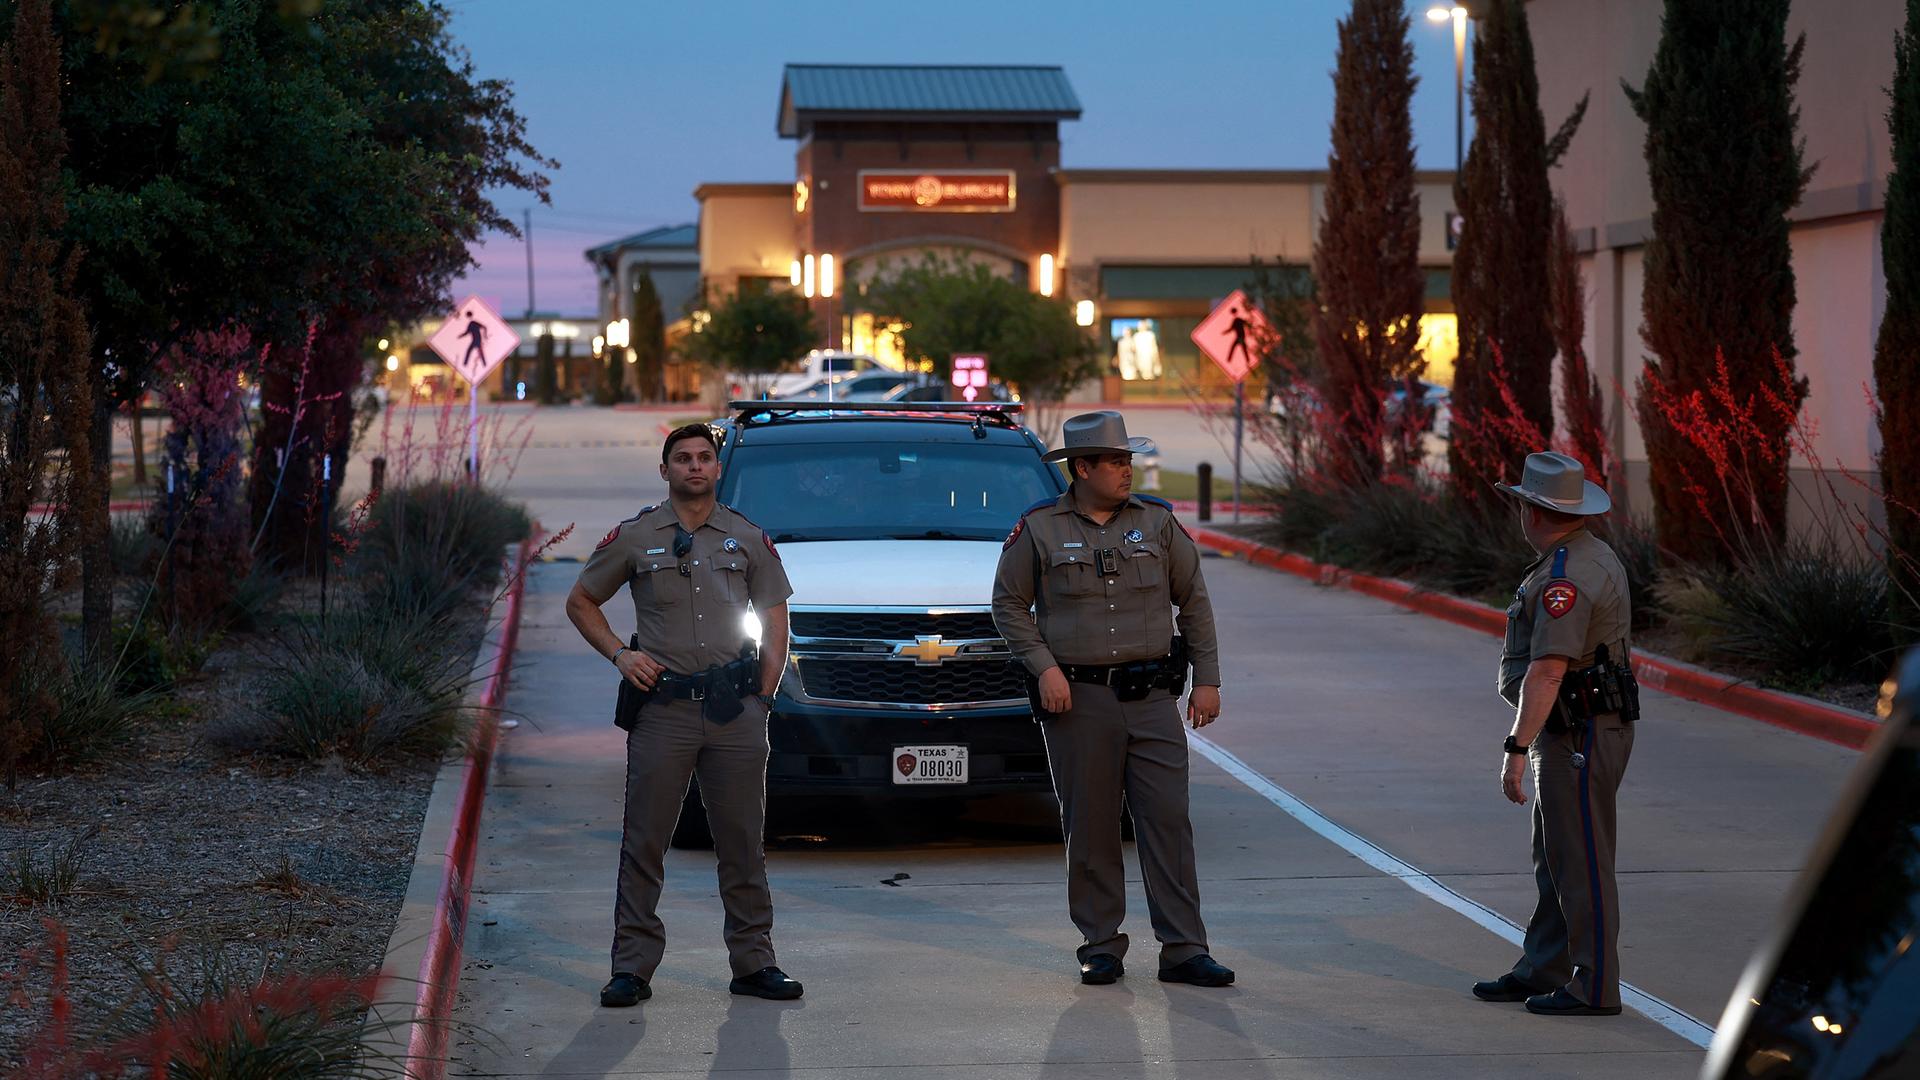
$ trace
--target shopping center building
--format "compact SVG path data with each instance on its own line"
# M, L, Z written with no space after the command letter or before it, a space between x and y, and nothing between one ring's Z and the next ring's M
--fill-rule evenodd
M1273 272L1299 272L1309 264L1325 181L1324 170L1080 169L1062 164L1060 126L1081 116L1081 103L1059 67L788 65L782 78L774 134L795 143L794 176L762 183L715 183L699 186L698 263L705 294L713 299L741 289L797 288L808 294L824 329L822 345L871 354L893 367L909 363L892 334L901 313L868 310L861 286L889 268L930 256L979 262L1039 292L1064 298L1110 349L1110 376L1075 396L1116 400L1184 399L1191 388L1213 397L1229 391L1216 369L1198 354L1188 335L1213 304L1249 281L1256 260ZM1444 219L1451 208L1452 172L1418 174L1423 223L1420 259L1429 272L1423 344L1437 381L1448 381L1455 352Z

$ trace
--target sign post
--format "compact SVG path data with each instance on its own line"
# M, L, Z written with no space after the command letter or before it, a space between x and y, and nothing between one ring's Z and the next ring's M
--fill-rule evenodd
M1192 332L1191 339L1233 382L1235 395L1233 474L1234 523L1240 522L1242 494L1242 464L1245 410L1244 380L1258 363L1253 351L1262 341L1271 340L1272 327L1261 311L1242 290L1235 290L1211 311Z
M983 393L988 385L988 356L984 354L955 354L952 358L951 384L960 389L960 395L966 401L971 403Z
M478 437L478 386L520 343L519 337L494 309L478 296L470 296L459 304L429 341L430 348L470 383L468 467L470 478L478 483L480 472Z

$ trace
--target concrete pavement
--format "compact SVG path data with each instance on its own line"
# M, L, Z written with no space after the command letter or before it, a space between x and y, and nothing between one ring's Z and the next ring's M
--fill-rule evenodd
M1505 969L1514 951L1488 932L1351 857L1197 754L1193 800L1205 908L1217 956L1240 971L1239 986L1222 992L1159 985L1135 875L1130 975L1118 987L1082 987L1075 981L1057 827L1045 800L982 801L961 820L861 806L781 820L770 857L781 964L810 988L800 1003L729 998L711 854L672 852L663 907L670 943L652 1000L631 1011L596 1007L605 976L620 812L622 742L609 720L614 685L607 665L581 646L560 607L576 568L548 564L532 576L511 705L532 720L509 735L486 811L459 1016L498 1037L458 1048L466 1075L1095 1077L1693 1076L1699 1049L1645 1018L1549 1019L1471 999L1467 984ZM1497 741L1508 723L1492 690L1493 646L1484 636L1233 561L1206 561L1225 646L1227 712L1208 737L1339 824L1514 920L1532 904L1525 811L1499 798ZM1651 692L1621 803L1622 970L1628 980L1712 1024L1754 942L1777 908L1855 754ZM619 632L630 615L608 605Z

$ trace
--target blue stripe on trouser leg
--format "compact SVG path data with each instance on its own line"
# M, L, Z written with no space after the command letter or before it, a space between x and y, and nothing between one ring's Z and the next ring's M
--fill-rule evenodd
M1590 722L1586 725L1586 736L1583 750L1588 766L1579 769L1580 808L1591 899L1594 967L1589 977L1588 1003L1595 1006L1611 1004L1602 1000L1607 983L1606 968L1606 914L1598 869L1598 855L1594 832L1591 798L1591 774L1595 766L1594 745L1598 724Z

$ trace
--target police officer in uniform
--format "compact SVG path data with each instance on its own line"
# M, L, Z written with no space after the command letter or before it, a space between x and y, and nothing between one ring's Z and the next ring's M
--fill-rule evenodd
M1473 994L1487 1001L1524 1001L1529 1012L1552 1015L1615 1015L1621 1011L1617 957L1619 910L1614 871L1616 794L1631 753L1638 698L1629 663L1630 600L1628 576L1613 550L1587 528L1587 518L1610 510L1607 492L1587 480L1578 460L1559 453L1529 454L1519 485L1496 485L1520 503L1522 529L1540 557L1530 566L1510 608L1499 674L1499 692L1518 712L1505 742L1499 783L1507 800L1525 804L1522 775L1530 763L1533 774L1532 854L1538 897L1518 961L1508 975L1474 985Z
M772 542L757 526L713 497L721 472L716 434L702 423L672 431L663 446L661 472L669 487L669 500L617 525L596 547L567 599L567 614L589 644L610 660L644 702L627 735L627 773L623 835L617 881L611 980L600 993L603 1006L630 1006L651 996L650 980L662 958L666 936L656 908L662 891L664 854L692 777L697 774L714 841L734 994L783 1000L801 997L803 987L776 967L763 842L768 707L785 662L788 636L787 599L793 592ZM624 585L630 589L636 608L635 647L616 638L600 608ZM756 660L747 622L750 607L762 627Z
M1051 461L1066 459L1074 481L1066 495L1040 502L1023 514L1003 547L992 598L995 624L1028 674L1061 808L1067 850L1069 914L1084 938L1078 953L1082 983L1110 984L1123 975L1125 888L1120 817L1123 795L1133 817L1151 924L1160 945L1159 980L1206 986L1228 986L1235 974L1211 957L1201 916L1188 801L1188 750L1177 702L1191 661L1194 683L1186 715L1197 729L1217 719L1220 707L1217 643L1198 550L1163 500L1131 494L1131 454L1152 450L1151 440L1127 437L1122 415L1098 411L1066 420L1062 447L1045 455ZM1170 608L1176 605L1185 654L1179 652Z

